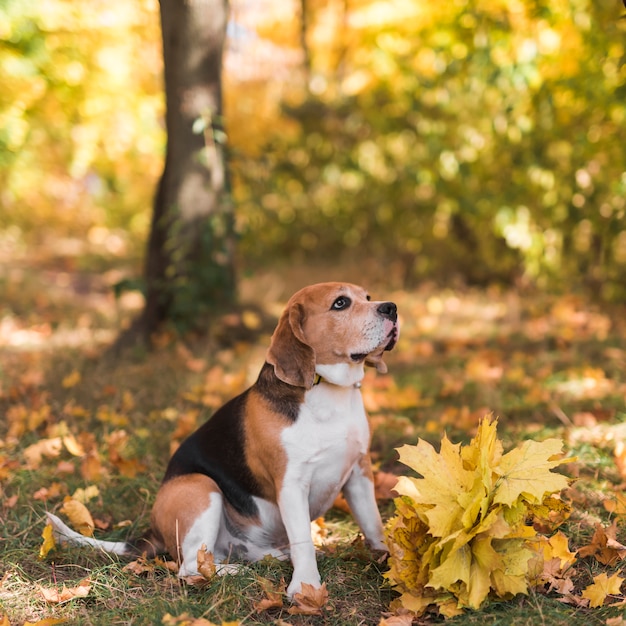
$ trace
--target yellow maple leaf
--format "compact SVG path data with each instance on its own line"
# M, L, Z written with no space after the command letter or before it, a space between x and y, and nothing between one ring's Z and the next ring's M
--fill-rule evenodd
M562 452L563 442L558 439L549 439L542 442L538 442L531 440L526 441L519 447L509 452L503 456L499 465L495 470L499 476L493 502L511 506L522 495L532 503L540 502L545 495L560 491L569 485L567 478L550 470L566 461L562 459L552 460Z
M474 541L472 547L472 563L470 571L470 580L468 586L468 605L473 608L479 608L489 593L491 585L491 576L494 571L503 569L504 565L502 557L492 546L492 538L488 536L480 536Z
M480 468L484 470L489 470L498 465L502 456L503 448L501 441L497 439L497 419L492 420L485 418L480 422L477 433L468 446L463 447L461 454L464 462L472 469ZM487 486L490 486L491 480L491 476L485 476Z
M574 563L576 559L576 553L569 550L568 539L561 531L559 531L549 539L548 542L550 549L547 555L550 558L559 558L561 571Z
M609 577L603 572L593 578L593 583L585 588L581 594L583 598L589 599L589 604L590 608L595 608L603 605L609 595L620 595L620 590L622 583L625 579L619 576L619 572Z
M39 558L44 559L48 554L52 550L56 548L56 543L54 537L52 524L48 523L44 528L41 535L44 540L40 548L39 554Z
M464 510L457 500L459 494L466 493L474 483L474 474L463 467L463 463L460 453L460 444L452 444L445 435L438 454L429 442L420 439L416 446L405 445L398 449L401 462L419 472L424 477L417 482L417 493L412 497L417 503L429 506L423 513L427 518L432 536L444 537L461 527L460 518Z

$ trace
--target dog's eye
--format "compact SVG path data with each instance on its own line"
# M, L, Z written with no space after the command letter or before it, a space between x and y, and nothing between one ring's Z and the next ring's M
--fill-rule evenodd
M366 294L366 299L367 301L371 301L371 298L369 294L367 296Z
M351 302L350 298L342 296L339 296L333 303L331 309L336 310L340 310L348 308L350 306Z

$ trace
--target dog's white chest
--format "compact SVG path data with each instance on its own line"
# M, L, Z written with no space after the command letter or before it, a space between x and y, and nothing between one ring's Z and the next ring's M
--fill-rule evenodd
M281 437L287 456L287 465L285 473L285 483L294 484L308 493L309 505L312 519L319 516L332 504L355 465L368 450L369 440L369 428L359 389L322 384L307 392L305 402L295 423L284 430Z

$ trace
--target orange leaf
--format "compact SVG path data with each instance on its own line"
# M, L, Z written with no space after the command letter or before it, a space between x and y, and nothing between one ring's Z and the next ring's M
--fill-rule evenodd
M69 588L64 586L60 591L56 589L43 587L39 585L36 585L43 598L47 603L56 604L60 604L79 597L86 597L89 593L91 588L90 579L86 579L81 581L78 586Z
M260 578L259 581L262 585L265 596L258 602L254 603L253 607L256 612L260 612L274 608L283 608L284 587L285 588L284 580L281 580L280 586L277 590L268 579Z
M139 576L143 574L154 572L157 564L153 561L149 561L143 557L142 557L130 562L123 567L123 571Z
M80 471L81 475L86 481L93 482L99 481L105 475L105 470L103 466L96 450L93 450L82 459Z
M612 525L606 528L599 524L596 526L596 530L589 545L583 547L578 550L579 557L593 556L601 563L607 565L613 565L619 560L626 558L626 547L616 540L617 527L616 526L616 520L614 520Z
M91 514L85 505L79 501L69 496L64 499L64 502L61 511L69 518L72 525L77 531L86 536L92 536L95 525Z
M198 571L205 579L210 580L216 575L216 568L213 554L207 551L205 543L203 544L197 553L197 565Z
M51 458L59 456L62 448L62 439L58 437L47 439L43 439L27 447L23 452L27 465L28 469L38 469L44 457Z
M328 591L324 582L320 588L316 588L312 585L306 583L302 583L302 592L294 594L293 600L295 604L288 609L288 613L292 615L322 615L322 609L328 599Z
M385 618L381 618L378 626L410 626L413 622L413 613L406 613L404 614L395 615Z
M604 501L603 505L606 511L615 515L626 515L626 496L620 493L616 493L614 498L609 499Z
M33 495L33 499L38 500L46 501L60 496L65 490L65 486L57 482L53 482L49 488L43 487L36 491Z

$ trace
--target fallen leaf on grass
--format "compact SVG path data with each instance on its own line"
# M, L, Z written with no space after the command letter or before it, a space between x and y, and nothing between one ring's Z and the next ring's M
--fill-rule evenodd
M52 618L48 617L50 618L45 618L36 622L30 622L28 621L24 622L23 626L54 626L58 624L62 624L67 623L67 619L63 618ZM4 626L1 622L0 626Z
M278 589L267 579L260 577L259 581L263 589L265 596L258 602L254 603L253 607L255 611L259 613L266 610L274 608L283 608L283 599L285 592L285 582L282 578Z
M403 614L398 614L385 618L381 618L379 622L378 626L410 626L413 622L413 613L405 613Z
M614 497L606 500L602 503L606 511L615 515L626 515L626 496L620 493L616 493Z
M53 458L59 456L63 446L62 437L54 437L47 439L43 439L31 445L24 449L23 454L26 460L27 469L35 470L39 468L44 458Z
M84 536L92 536L95 525L91 514L85 505L81 502L69 496L64 499L64 503L60 510L68 517L73 527Z
M103 466L99 456L97 450L92 450L82 459L80 472L82 477L86 480L91 482L100 481L106 472L105 468Z
M567 537L560 531L548 539L540 535L529 541L535 555L529 562L529 569L528 576L532 585L541 591L546 585L549 592L553 590L562 595L570 595L574 588L574 584L571 578L571 567L576 560L576 553L569 550Z
M81 457L85 454L85 451L78 441L75 436L71 434L68 434L62 437L63 444L66 449L72 456Z
M320 588L316 588L312 585L306 583L302 583L302 592L294 594L293 600L295 604L288 609L288 613L292 615L322 615L322 609L328 599L328 591L324 582Z
M10 626L10 624L8 616L5 614L1 614L0 617L0 626Z
M621 577L616 573L609 577L604 572L593 578L594 582L583 590L582 597L589 599L589 604L590 608L601 607L609 596L620 595L621 584L625 579Z
M174 616L168 613L163 616L162 621L163 626L240 626L240 621L233 621L223 622L219 625L204 618L196 618L186 612L178 616Z
M593 556L601 563L607 565L613 565L618 561L626 558L626 547L616 540L617 528L615 519L611 525L605 528L600 524L596 525L596 530L589 545L582 547L578 550L578 556L582 558L589 556Z
M73 370L72 372L63 378L62 382L62 386L67 389L71 388L75 386L79 383L81 379L81 373L77 370Z
M90 579L85 579L75 587L68 588L64 585L60 591L58 589L50 588L46 588L40 585L36 585L43 598L47 603L54 604L60 604L79 597L86 597L89 593L91 588Z
M66 486L62 484L57 482L53 482L49 487L43 487L36 491L32 496L34 500L38 500L45 501L59 497L66 490Z
M48 554L52 550L56 548L56 543L54 537L52 524L48 523L44 528L41 535L44 540L40 548L39 555L39 559L44 559Z

